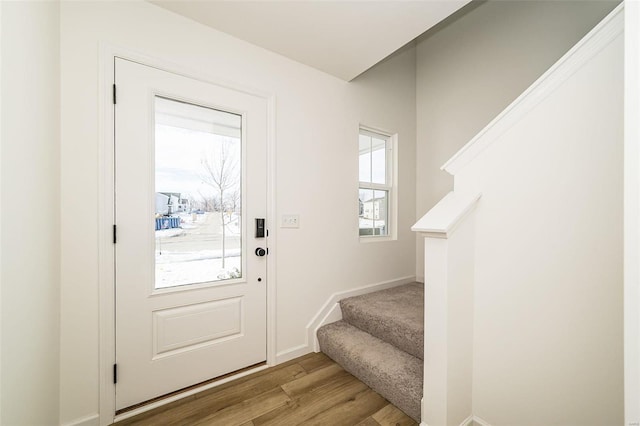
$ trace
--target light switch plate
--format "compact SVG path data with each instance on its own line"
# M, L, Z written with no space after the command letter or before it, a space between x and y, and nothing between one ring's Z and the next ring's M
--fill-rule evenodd
M285 214L281 216L281 223L280 227L283 228L299 228L299 222L300 224L299 215L297 214Z

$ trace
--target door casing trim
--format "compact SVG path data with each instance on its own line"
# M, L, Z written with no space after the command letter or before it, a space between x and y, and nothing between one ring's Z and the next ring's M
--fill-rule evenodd
M133 51L127 48L107 43L101 43L99 47L98 134L98 226L99 342L99 425L105 426L115 422L115 385L113 381L113 366L115 362L115 262L113 241L115 174L114 152L115 146L115 120L112 90L115 79L115 58L117 57L207 83L246 93L267 100L267 220L269 256L267 256L266 304L267 314L266 340L267 366L272 366L277 362L276 353L276 241L277 229L275 193L276 174L275 170L276 158L276 99L274 94L232 82L215 75L209 75L201 70L192 69L168 60Z

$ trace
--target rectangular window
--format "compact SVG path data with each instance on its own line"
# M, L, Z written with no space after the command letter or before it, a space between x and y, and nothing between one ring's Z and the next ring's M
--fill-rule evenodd
M391 229L393 197L393 175L394 161L392 137L387 135L361 128L359 134L359 237L384 237L392 235Z

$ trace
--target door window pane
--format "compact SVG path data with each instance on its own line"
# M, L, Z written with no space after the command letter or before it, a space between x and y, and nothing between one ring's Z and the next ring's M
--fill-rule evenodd
M160 97L155 97L155 215L154 220L156 248L155 253L155 288L162 288L242 277L242 266L241 152L241 116Z

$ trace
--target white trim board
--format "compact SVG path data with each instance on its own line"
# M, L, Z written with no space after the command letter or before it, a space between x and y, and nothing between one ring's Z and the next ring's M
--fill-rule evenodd
M62 426L100 426L100 417L97 413L92 415L89 415L72 421L64 424Z
M100 327L99 346L99 377L100 399L99 425L104 426L113 423L115 416L115 388L112 377L113 366L115 362L115 291L114 258L112 238L112 226L114 222L114 112L112 101L112 86L114 81L114 58L118 57L197 80L243 92L255 96L263 98L267 101L267 211L269 215L267 224L270 234L268 245L273 251L267 258L267 366L276 365L276 255L275 244L277 231L276 220L275 188L276 116L275 108L276 104L275 95L234 83L202 70L194 70L163 59L136 52L126 48L105 43L100 46L99 69L99 118L98 122L99 140L98 178L99 190L99 262L98 266L99 294L99 323ZM168 398L158 405L169 403Z
M454 176L510 128L553 92L586 63L624 31L623 13L624 3L621 3L606 17L516 99L472 139L447 161L441 168Z
M460 423L460 426L491 426L491 425L478 417L473 416L469 416ZM426 423L421 421L420 426L430 426Z
M314 350L306 343L285 350L277 353L276 358L276 365L280 364L307 354Z
M470 415L470 416L463 420L460 424L460 426L491 426L489 423L480 418L476 416ZM426 422L422 422L421 421L420 426L428 426Z
M462 194L454 191L449 193L443 198L418 221L410 230L421 233L426 237L435 238L448 238L453 232L461 221L474 209L482 195L478 193L470 195Z
M460 423L460 426L473 426L473 416L469 415L471 416L468 417Z
M491 426L488 422L484 420L479 417L475 416L473 416L473 423L471 423L475 426Z

